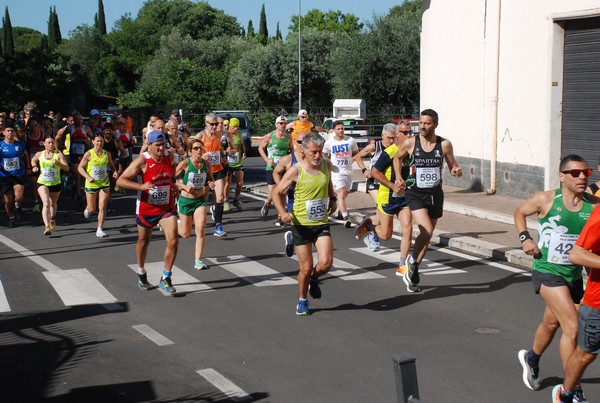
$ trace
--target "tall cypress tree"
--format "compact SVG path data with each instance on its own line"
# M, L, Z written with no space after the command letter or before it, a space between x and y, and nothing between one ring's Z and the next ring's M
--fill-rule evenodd
M3 56L14 57L15 53L13 33L12 26L9 13L8 6L6 6L5 11L5 16L3 19Z
M253 38L255 37L255 33L253 25L252 20L249 20L247 32L247 37L249 38Z
M47 41L48 49L53 50L56 46L54 30L53 18L53 10L51 6L49 10L48 28L47 37Z
M61 43L62 39L59 22L58 16L56 10L56 6L54 6L53 13L53 31L54 39L57 46Z
M268 38L268 32L266 16L265 7L264 2L262 5L260 16L259 28L258 39L259 43L263 44L264 46L267 42Z
M280 30L279 23L278 21L277 23L276 30L275 39L281 41L282 39L282 34Z
M101 35L107 35L106 21L104 9L103 2L102 0L98 0L98 12L95 16L95 28L97 32Z

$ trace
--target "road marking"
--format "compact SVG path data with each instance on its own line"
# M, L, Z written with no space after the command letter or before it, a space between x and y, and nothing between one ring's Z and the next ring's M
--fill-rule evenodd
M191 293L213 291L213 289L187 273L176 266L172 266L172 283L178 293ZM146 263L145 266L149 283L155 286L165 295L171 295L166 293L158 287L164 268L164 262L160 261L161 262L154 262ZM132 269L137 274L138 264L129 264L128 267Z
M420 268L419 273L426 275L460 274L467 273L467 271L450 267L437 262L429 261L431 260L424 259ZM380 248L380 250L375 252L370 251L367 247L361 247L357 248L350 248L350 250L370 256L391 263L398 264L399 256L398 251L390 248Z
M45 272L43 274L63 301L66 306L93 304L109 304L118 301L87 269L74 269L72 270L64 270Z
M381 279L386 277L385 276L364 269L360 267L334 257L332 268L328 273L333 276L338 277L341 279L350 281L355 280ZM318 261L316 252L313 252L313 257L314 263ZM297 256L295 255L291 258L297 261Z
M132 327L144 336L159 346L164 346L174 344L173 342L153 329L149 326L145 324L141 324L139 325L133 325Z
M29 250L21 245L2 235L0 235L0 241L15 251L26 257L32 261L48 271L61 271L61 268L53 264L47 260L37 255L33 252Z
M206 259L239 277L240 277L258 287L265 286L294 285L298 283L296 280L282 274L262 264L247 258L241 255L233 255L224 257L208 258Z
M2 281L0 280L0 312L7 312L11 311L11 309L5 293Z
M232 382L215 370L211 368L204 369L195 371L207 380L207 381L220 390L227 396L232 399L236 401L243 401L252 400L251 396L244 391Z

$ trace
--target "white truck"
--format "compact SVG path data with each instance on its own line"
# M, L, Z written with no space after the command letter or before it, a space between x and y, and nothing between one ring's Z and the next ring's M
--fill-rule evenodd
M322 125L324 129L330 132L335 121L342 121L345 127L345 134L356 139L359 148L363 148L369 142L368 132L368 128L366 124L366 102L362 99L335 99L333 105L333 114L331 118L326 118Z
M335 99L333 105L333 112L332 116L336 118L357 118L366 119L366 102L362 99Z

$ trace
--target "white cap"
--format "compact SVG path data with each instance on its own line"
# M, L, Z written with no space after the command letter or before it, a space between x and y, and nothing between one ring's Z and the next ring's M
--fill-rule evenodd
M287 121L286 117L282 115L283 116L278 116L275 123L277 124L278 123L283 122L287 122Z
M303 109L298 112L298 116L308 116L308 114L307 110Z

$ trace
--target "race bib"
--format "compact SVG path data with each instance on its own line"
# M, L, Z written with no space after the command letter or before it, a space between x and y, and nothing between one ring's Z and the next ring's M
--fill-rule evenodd
M200 172L196 173L188 173L187 183L188 185L192 185L194 189L201 189L204 187L207 175L206 172Z
M209 156L209 161L211 164L212 165L219 165L221 162L221 153L219 152L208 152Z
M92 169L91 175L94 180L101 180L107 178L107 166L93 166Z
M347 153L340 153L340 155L335 155L335 165L339 167L347 167L349 164L349 157Z
M154 205L164 205L169 203L170 195L170 185L166 185L164 186L155 186L149 190L148 203Z
M52 167L53 168L42 168L41 173L41 179L43 182L47 182L51 183L57 180L58 178L58 174L57 169Z
M310 200L306 201L306 217L307 221L322 221L326 216L326 212L327 198L322 198L324 199Z
M4 158L3 162L3 166L6 171L15 171L20 169L20 158L18 157L14 157L12 158Z
M233 154L228 154L227 157L229 163L231 164L235 164L239 162L239 154L237 153Z
M436 186L440 183L441 179L441 173L439 168L435 167L416 167L416 181L417 187L422 188L431 188Z
M282 158L279 156L273 156L272 159L275 165L277 165L279 161Z
M579 235L573 234L555 233L551 233L548 249L548 254L547 261L550 263L562 265L572 265L569 261L569 255Z
M79 155L83 155L85 152L85 144L81 143L73 143L72 146L73 153Z

